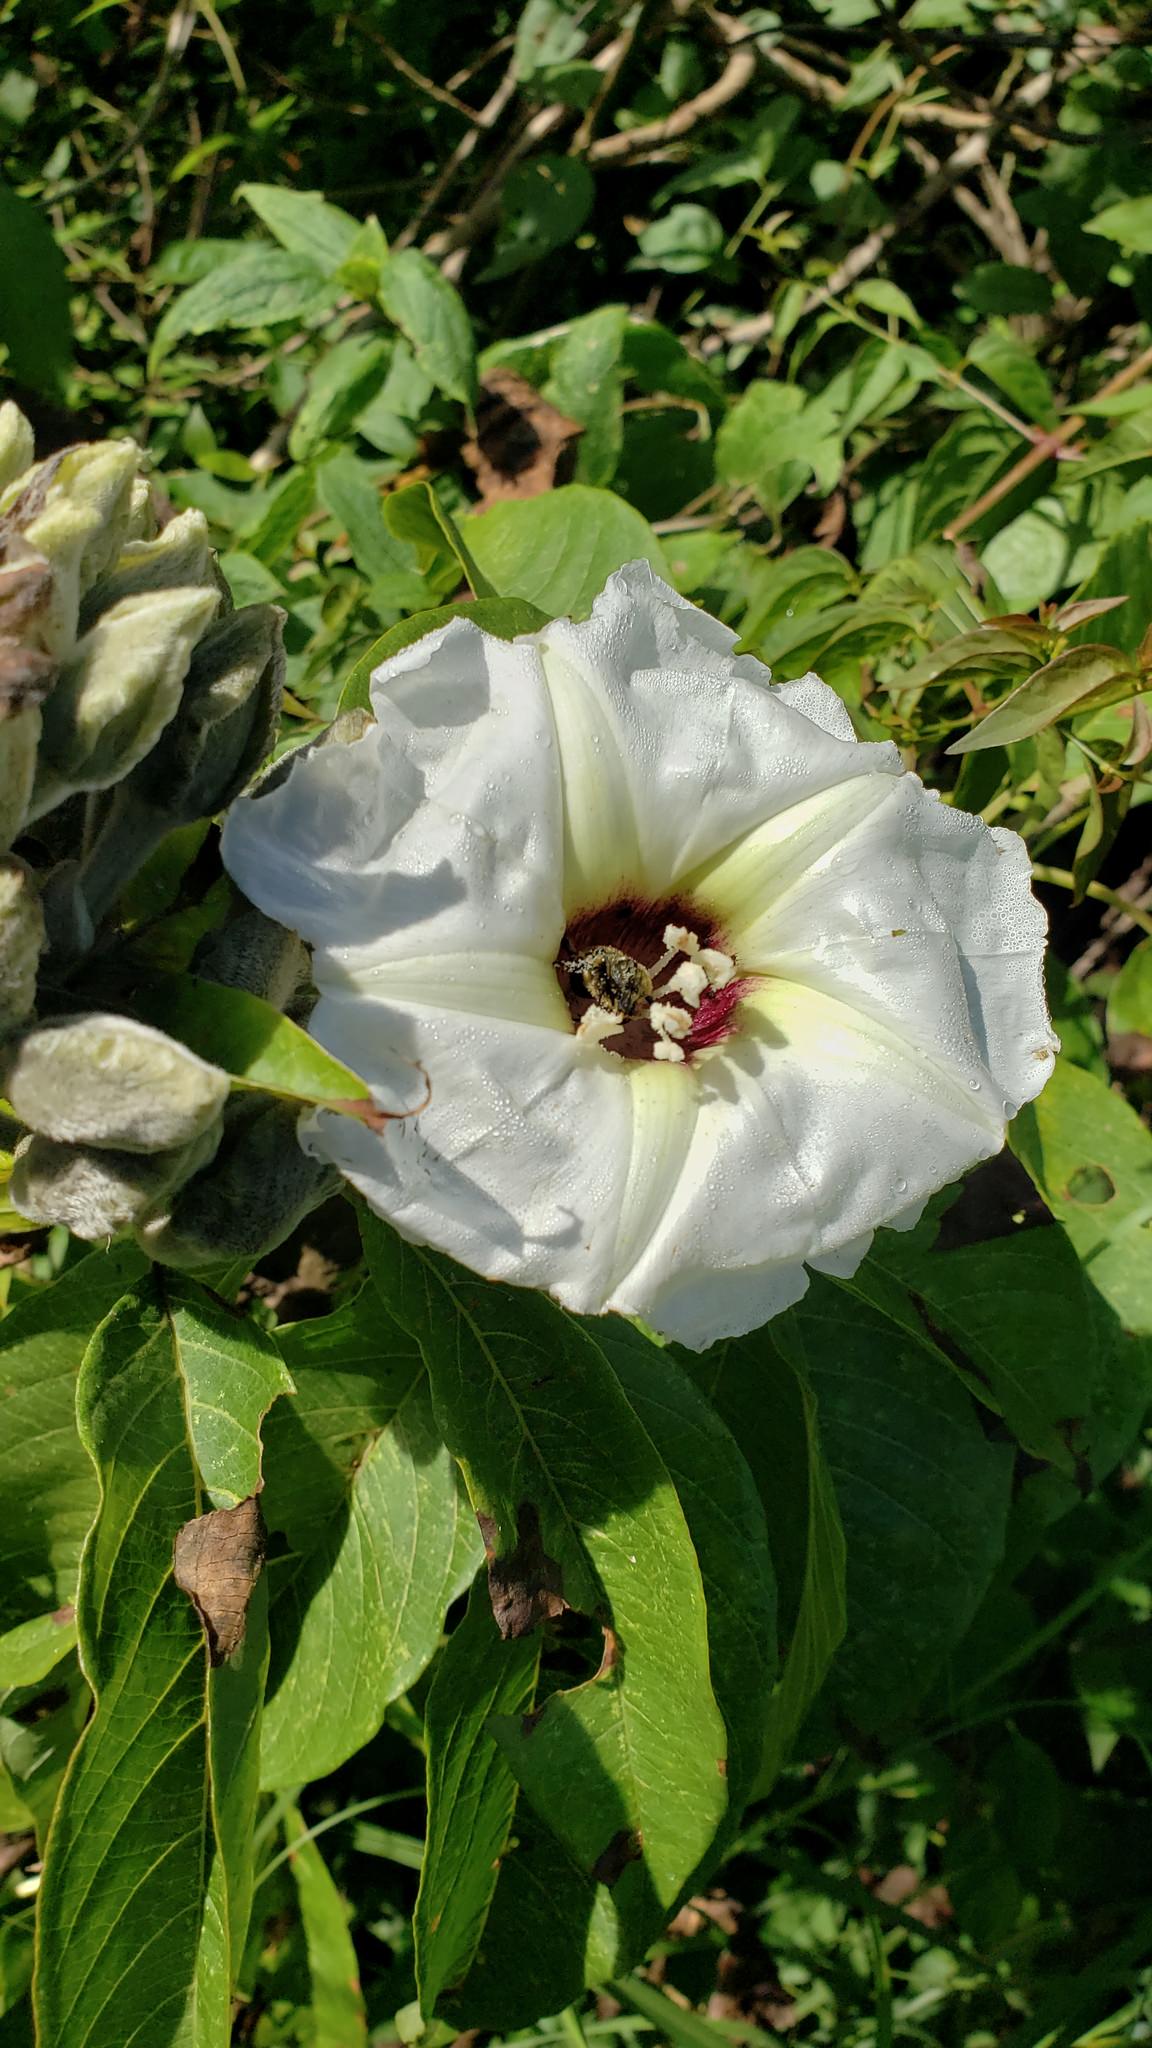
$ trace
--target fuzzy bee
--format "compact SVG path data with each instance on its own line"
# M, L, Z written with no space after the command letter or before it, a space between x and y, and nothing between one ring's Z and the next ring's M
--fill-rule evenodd
M565 963L569 976L580 985L598 1007L627 1019L643 1015L650 1006L653 994L652 976L643 965L621 950L608 945L599 945Z

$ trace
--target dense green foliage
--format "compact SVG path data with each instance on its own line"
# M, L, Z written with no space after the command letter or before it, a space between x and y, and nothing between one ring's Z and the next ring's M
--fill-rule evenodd
M542 1298L481 1285L331 1198L256 1268L237 1243L196 1279L2 1215L0 1697L0 2045L47 2048L445 2042L462 2027L550 2043L942 2043L961 2048L1140 2041L1151 2025L1152 1452L1143 1429L1152 1383L1152 875L1144 817L1152 786L1152 24L1145 8L833 0L724 12L694 4L304 7L8 0L0 95L0 348L39 451L126 433L144 446L169 507L203 512L236 604L284 611L283 748L365 704L369 668L462 603L505 636L590 604L609 570L643 556L785 676L816 668L849 704L862 737L892 737L944 796L1024 834L1052 920L1051 1003L1064 1050L1049 1088L1014 1124L1010 1152L757 1335L684 1359L618 1320L575 1322ZM122 997L266 1105L354 1099L363 1087L274 1008L198 971L237 908L217 855L214 795L110 879L93 950L51 993L87 1009ZM175 1532L208 1511L238 1514L259 1485L270 1550L239 1650L209 1662L197 1609L169 1568ZM505 1644L493 1623L473 1510L514 1527L525 1506L576 1614ZM38 874L74 850L67 807L17 847ZM615 1673L600 1620L630 1646Z

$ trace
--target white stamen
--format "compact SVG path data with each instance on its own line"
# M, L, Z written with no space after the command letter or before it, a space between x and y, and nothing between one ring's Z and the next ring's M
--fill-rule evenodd
M729 984L735 975L735 963L731 957L717 949L705 948L698 953L698 965L704 969L710 986L716 989L721 989Z
M670 924L665 929L663 935L664 944L672 953L682 952L690 957L695 956L700 950L700 939L688 928Z
M679 993L691 1009L695 1009L704 991L709 985L709 977L705 969L693 961L685 961L666 984L667 991Z
M679 1040L688 1037L692 1028L692 1019L685 1010L678 1006L660 1002L653 1002L648 1013L648 1019L658 1036Z
M658 1038L653 1050L654 1059L677 1063L682 1063L685 1059L685 1054L681 1046L666 1038Z
M604 1010L593 1004L584 1013L577 1026L576 1035L588 1042L596 1044L619 1032L623 1028L625 1020L620 1013Z

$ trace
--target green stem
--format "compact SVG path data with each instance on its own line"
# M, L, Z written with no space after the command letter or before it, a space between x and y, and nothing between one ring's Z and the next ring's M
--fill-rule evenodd
M1119 911L1147 935L1152 936L1152 915L1142 910L1119 892L1093 880L1087 884L1083 893L1094 900L1100 901ZM1034 862L1032 869L1033 881L1074 890L1077 886L1072 872Z

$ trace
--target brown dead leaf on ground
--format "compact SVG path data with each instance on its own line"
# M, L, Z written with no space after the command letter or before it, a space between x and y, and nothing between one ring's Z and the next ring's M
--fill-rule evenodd
M480 493L480 509L502 500L531 498L572 480L576 442L584 427L547 402L533 386L511 370L497 367L486 373L476 402L476 435L462 446L462 457L475 474Z

